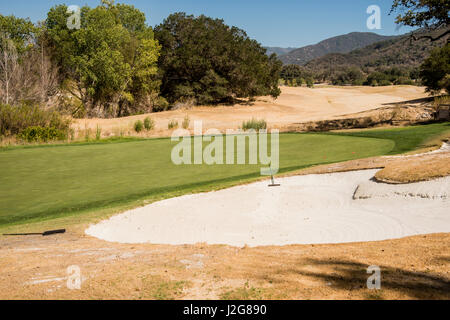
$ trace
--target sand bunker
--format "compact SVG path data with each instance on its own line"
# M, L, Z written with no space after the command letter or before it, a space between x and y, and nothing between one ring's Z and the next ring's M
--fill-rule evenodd
M276 188L267 188L267 182L260 182L209 193L189 195L162 201L118 215L89 228L86 234L108 241L126 243L146 243L179 245L200 243L256 246L275 245L339 243L383 240L421 234L450 232L450 202L448 195L450 188L450 176L433 181L398 186L382 184L372 181L376 169L352 172L288 177L277 180L283 186Z

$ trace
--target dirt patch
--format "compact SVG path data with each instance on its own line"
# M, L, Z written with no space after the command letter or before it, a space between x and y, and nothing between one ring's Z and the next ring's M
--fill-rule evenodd
M70 233L50 238L0 238L0 299L210 299L347 299L450 299L450 254L444 249L450 247L450 234L443 234L411 237L405 239L377 242L334 245L302 245L279 247L238 248L225 246L189 245L181 246L132 245L108 244L102 241ZM382 286L380 291L369 290L366 286L367 268L374 264L381 268ZM68 290L67 285L67 268L72 265L79 265L83 281L80 290ZM186 268L182 260L195 260L200 255L203 262L203 268ZM116 259L101 259L115 254ZM37 246L41 251L26 250Z

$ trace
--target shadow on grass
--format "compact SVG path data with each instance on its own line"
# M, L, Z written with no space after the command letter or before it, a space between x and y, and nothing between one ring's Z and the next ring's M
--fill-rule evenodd
M379 266L381 270L381 289L392 291L418 299L450 299L450 279L430 273L411 271L385 266ZM367 284L367 279L371 276L367 272L368 265L352 261L344 260L333 260L327 261L316 259L307 259L306 263L320 268L325 267L329 270L332 269L332 273L305 271L297 271L300 275L316 278L332 284L332 287L346 290L361 289L365 289ZM445 261L450 260L446 256Z
M327 284L330 289L335 289L347 291L362 292L366 299L385 299L385 294L389 292L391 296L399 295L406 298L426 300L430 299L435 300L446 300L450 299L450 279L444 276L426 272L411 271L384 265L379 265L381 272L381 290L369 290L367 287L367 281L374 273L366 273L369 265L349 260L335 259L331 260L315 259L307 258L296 262L296 267L291 267L265 273L264 280L276 283L279 276L288 274L296 278L305 277L316 282ZM450 257L441 257L439 263L449 264Z

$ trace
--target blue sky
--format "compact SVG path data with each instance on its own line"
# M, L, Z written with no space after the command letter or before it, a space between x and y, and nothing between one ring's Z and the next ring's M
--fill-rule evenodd
M227 24L236 26L245 30L250 36L266 46L297 47L316 43L327 38L355 31L365 32L370 31L385 35L394 35L408 32L410 29L403 27L399 30L394 22L396 15L388 16L393 0L257 0L133 0L121 0L116 2L132 4L145 13L149 24L153 26L162 22L169 14L180 11L195 15L204 14L212 17L224 19ZM57 4L97 6L101 0L0 0L0 13L4 15L13 14L20 17L29 17L33 22L45 19L48 9ZM369 5L378 5L381 9L381 30L368 30L366 24L369 15L365 12Z

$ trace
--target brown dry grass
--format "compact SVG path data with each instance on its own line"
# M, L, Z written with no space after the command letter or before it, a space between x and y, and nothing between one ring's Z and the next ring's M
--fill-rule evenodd
M46 238L41 237L0 239L0 299L237 299L450 299L450 254L447 249L450 245L450 234L443 234L411 237L403 239L377 242L334 245L303 245L279 247L239 248L227 246L190 245L182 246L154 245L127 245L108 243L75 233ZM371 264L380 266L382 273L382 287L380 291L368 290L366 286L368 275L366 271ZM69 290L66 286L67 266L79 265L83 279L81 290Z
M376 179L380 181L391 183L407 183L430 180L450 175L450 153L446 153L442 154L421 156L415 159L407 158L394 161L390 163L383 169L376 174Z
M103 137L126 135L153 137L171 136L172 130L168 130L168 123L173 120L177 121L181 124L186 116L190 119L190 130L192 131L194 121L202 120L204 129L215 128L220 130L237 129L246 121L256 117L267 121L269 128L276 128L286 132L293 123L312 121L336 119L341 118L345 115L381 108L386 104L390 104L427 97L423 87L407 86L391 86L387 87L318 87L313 89L302 87L293 88L289 87L281 87L282 92L279 98L275 100L269 97L259 97L256 102L250 105L218 106L217 107L203 106L143 115L111 119L86 119L74 120L75 137L82 140L89 131L94 135L97 125L102 129ZM134 123L138 120L144 120L149 115L155 122L154 130L137 134L133 129Z

